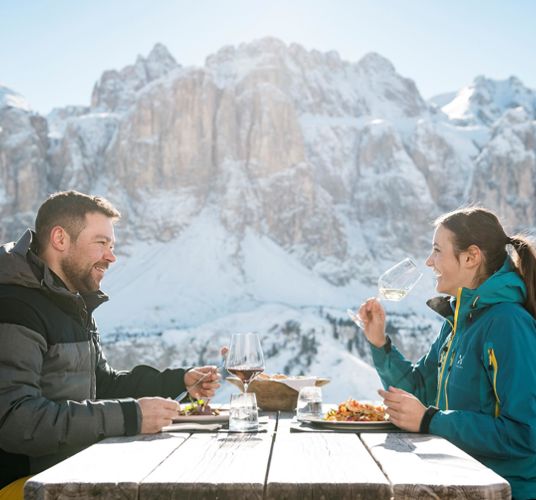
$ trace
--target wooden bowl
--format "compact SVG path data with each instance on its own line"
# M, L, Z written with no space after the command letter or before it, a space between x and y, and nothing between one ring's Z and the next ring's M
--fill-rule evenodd
M257 404L260 409L267 411L294 411L296 407L297 403L298 392L290 387L283 383L265 378L256 378L248 385L248 392L256 393ZM225 379L243 391L243 384L241 380L236 377L228 377ZM320 387L330 382L328 378L317 378L315 385Z

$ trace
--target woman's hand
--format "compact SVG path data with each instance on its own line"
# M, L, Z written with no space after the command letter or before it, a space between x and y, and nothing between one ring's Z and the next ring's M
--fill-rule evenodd
M371 298L364 302L359 309L358 314L362 321L364 326L364 333L369 342L378 348L383 346L386 342L385 327L385 313L384 309L380 303L376 298Z
M384 400L390 419L398 428L412 432L419 432L421 421L427 408L413 395L401 389L393 387L389 387L388 391L382 390L377 391Z
M184 383L189 393L193 398L200 399L212 398L214 396L216 389L220 387L220 374L218 371L216 366L204 366L202 367L196 367L186 372L184 376Z

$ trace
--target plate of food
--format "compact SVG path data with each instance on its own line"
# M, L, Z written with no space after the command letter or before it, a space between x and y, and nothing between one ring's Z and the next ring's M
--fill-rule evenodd
M229 419L229 409L214 408L207 404L202 399L188 404L182 405L178 413L178 416L173 419L173 423L186 422L210 423L221 422L227 422Z
M397 428L393 423L389 421L385 406L380 404L376 404L369 402L360 402L353 399L349 399L341 403L334 409L327 412L324 418L310 418L303 421L315 426L331 429L359 430L363 431L370 430L392 430Z

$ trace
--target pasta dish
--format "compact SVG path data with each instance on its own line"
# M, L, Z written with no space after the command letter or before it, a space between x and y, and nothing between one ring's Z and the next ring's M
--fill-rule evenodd
M325 420L332 421L346 421L350 422L355 421L374 421L378 422L387 420L386 409L383 405L375 405L368 403L362 403L352 399L348 399L348 400L339 404L337 409L330 410L325 416Z

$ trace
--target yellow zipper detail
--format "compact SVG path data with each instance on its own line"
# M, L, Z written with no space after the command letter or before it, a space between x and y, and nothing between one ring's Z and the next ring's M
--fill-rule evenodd
M493 348L489 348L488 351L489 359L489 363L492 368L493 366L493 389L496 401L495 406L495 417L498 417L500 413L500 400L498 396L496 385L498 370L498 364Z
M439 378L439 384L437 397L435 405L439 407L439 402L441 391L441 381L442 383L445 368L449 359L449 355L456 332L457 323L459 310L460 306L460 301L462 289L463 288L459 287L457 292L456 301L456 305L454 317L454 325L452 330L451 337L449 343L447 352L444 358L446 362L443 364ZM448 401L447 397L446 392L447 385L445 380L444 391L446 403L446 411L448 408ZM448 381L448 375L447 378Z
M448 410L448 395L446 390L451 371L451 367L452 367L456 352L455 351L451 357L451 359L449 365L449 370L447 374L444 386L445 390L445 400L446 408L444 409Z

